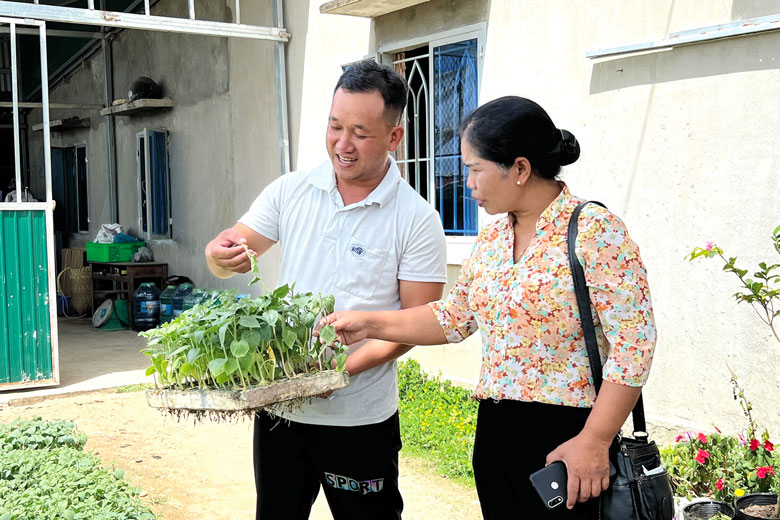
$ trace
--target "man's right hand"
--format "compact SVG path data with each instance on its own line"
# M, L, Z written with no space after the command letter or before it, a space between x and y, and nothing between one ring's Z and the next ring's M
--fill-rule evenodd
M243 246L248 240L232 227L221 232L217 237L207 244L205 250L205 254L208 265L213 274L221 278L226 278L231 276L236 273L246 273L251 269L251 265L249 257ZM248 253L257 256L257 255L251 248Z

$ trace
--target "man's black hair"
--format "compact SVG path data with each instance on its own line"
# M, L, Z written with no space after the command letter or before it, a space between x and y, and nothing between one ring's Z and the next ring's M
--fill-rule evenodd
M341 75L335 88L334 93L340 88L350 93L369 93L375 91L379 92L383 99L385 107L385 119L392 125L398 124L405 107L407 99L407 83L400 75L389 66L379 64L372 60L364 60L353 64Z

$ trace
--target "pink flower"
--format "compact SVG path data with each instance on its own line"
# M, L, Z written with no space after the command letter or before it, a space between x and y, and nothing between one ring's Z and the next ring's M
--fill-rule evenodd
M763 446L766 451L772 452L774 448L773 444L768 440L766 440Z
M699 433L697 438L698 438L699 441L706 444L707 442L707 438L705 434L701 433Z
M708 241L705 246L705 248L707 251L711 251L715 246L715 245L712 241Z
M752 439L749 447L751 451L756 451L760 445L760 442L756 439Z
M683 440L684 436L683 435L679 435L675 438L675 442L681 442L679 441Z
M706 461L710 456L709 451L700 449L696 457L696 461L701 464L704 464Z
M722 478L719 478L716 483L716 488L720 491L724 488L724 484Z
M756 472L756 476L761 479L766 478L767 475L774 475L774 471L772 467L770 466L766 466L768 467L761 467L757 468Z

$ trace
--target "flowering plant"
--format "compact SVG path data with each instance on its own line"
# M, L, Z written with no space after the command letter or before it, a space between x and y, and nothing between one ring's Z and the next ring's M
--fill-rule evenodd
M767 431L758 439L756 433L757 427L752 415L752 406L738 382L736 375L732 372L731 380L734 398L738 400L748 421L747 440L741 435L730 437L719 434L708 437L701 433L694 436L678 437L678 442L667 450L672 481L685 496L713 496L717 499L730 500L748 493L772 491L776 493L780 475L775 475L775 467L780 474L780 460L775 453ZM780 337L774 321L780 314L780 264L760 263L752 278L748 278L748 271L736 267L736 257L725 258L724 251L709 241L704 248L697 247L687 256L690 261L701 257L712 258L718 256L724 263L723 271L735 274L743 286L734 296L738 303L749 303L762 321L768 326L779 343ZM780 225L774 229L771 237L774 248L780 255ZM772 518L780 517L780 500L778 500ZM695 450L695 456L690 460Z
M665 465L668 469L675 494L689 498L708 496L723 501L730 502L747 493L771 491L780 479L780 475L776 475L774 468L779 468L780 459L766 433L760 439L752 438L748 441L741 435L725 435L715 427L718 433L687 432L677 436L675 443L661 448L661 454Z

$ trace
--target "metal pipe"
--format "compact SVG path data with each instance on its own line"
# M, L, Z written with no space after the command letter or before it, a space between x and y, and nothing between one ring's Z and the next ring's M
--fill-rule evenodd
M194 0L188 0L188 3L189 17L191 20L195 20L195 11Z
M240 0L235 0L235 21L236 25L241 23L240 18Z
M108 177L109 205L109 214L110 222L114 223L119 222L118 205L118 188L116 152L116 139L115 122L113 116L105 116L106 140L106 160ZM101 42L102 48L104 88L104 103L106 107L111 107L114 95L113 80L112 40L106 39Z
M763 32L780 30L780 13L766 16L736 21L723 24L670 33L666 39L650 42L623 46L586 52L586 57L590 59L634 53L667 50L680 46L694 44L721 39L751 35Z
M75 109L98 110L105 108L103 105L87 104L52 103L49 104L49 109ZM18 108L30 108L34 109L39 108L43 108L43 104L39 102L18 102ZM0 108L11 108L15 105L11 102L0 102ZM40 86L36 91L40 90Z
M91 10L95 10L94 0L88 0L88 9Z
M144 0L144 12L146 16L150 16L151 15L150 8L150 1L148 0Z
M44 215L46 226L46 238L48 281L48 297L50 332L51 336L52 376L55 382L59 383L58 333L56 311L56 292L55 273L56 269L53 212L55 206L52 189L51 151L49 108L49 79L47 49L47 41L46 22L41 22L39 26L40 34L39 38L40 52L41 80L43 132L44 146L44 166L46 190L46 208Z
M40 5L4 0L0 0L0 13L13 17L0 20L12 20L16 18L23 18L109 27L147 30L190 34L259 39L278 41L288 41L289 35L282 27L265 27L224 22L178 18L163 16L152 16L125 12L103 11L45 5Z
M103 38L103 34L96 32L79 31L67 30L51 30L47 32L47 37L67 37L72 38L95 39ZM32 35L36 36L40 33L36 29L30 28L17 28L17 34L24 35ZM4 27L0 27L0 34L8 34L9 32L8 28Z
M14 154L15 176L16 204L20 204L22 197L21 169L20 158L20 146L19 107L18 92L17 88L18 84L17 59L16 50L17 46L16 39L16 24L11 21L10 26L11 50L12 102L14 134Z
M277 120L281 158L280 163L280 170L282 175L288 173L291 167L290 160L288 117L286 75L286 62L285 47L282 41L275 42L275 71L277 95ZM273 6L273 23L279 30L284 31L283 0L275 0Z
M41 88L43 109L42 110L43 121L44 159L44 168L46 184L46 202L51 203L52 199L51 160L50 123L49 112L49 98L47 48L47 43L46 28L45 23L40 26L40 52L41 74Z

